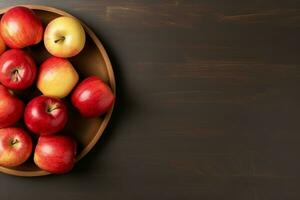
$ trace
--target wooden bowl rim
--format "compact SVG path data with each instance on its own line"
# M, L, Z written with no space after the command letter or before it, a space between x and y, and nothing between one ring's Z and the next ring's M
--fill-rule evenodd
M17 6L23 6L35 10L39 10L46 11L58 14L64 16L69 16L78 19L84 28L87 34L91 37L93 41L96 45L100 52L103 58L106 65L107 71L108 73L109 83L115 96L116 94L116 87L115 78L112 66L109 58L104 47L99 39L93 31L84 23L80 20L74 16L62 10L53 7L41 5L31 4L27 4L25 5L17 5L4 8L0 10L0 14L4 13L11 8ZM77 154L76 161L77 162L80 160L92 149L100 138L104 131L111 117L113 111L114 105L106 114L97 132L93 138L88 145L87 144L78 156ZM19 176L27 177L42 176L49 175L50 173L43 170L31 171L25 171L8 168L0 166L0 172L12 175Z

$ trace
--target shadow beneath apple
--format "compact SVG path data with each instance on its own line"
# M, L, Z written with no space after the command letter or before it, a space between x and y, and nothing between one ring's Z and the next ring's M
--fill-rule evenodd
M80 175L95 173L99 173L99 169L101 172L102 165L105 169L105 163L102 163L102 159L98 157L107 153L109 144L112 144L117 135L118 123L132 111L133 103L133 99L131 99L130 90L126 86L126 77L122 72L122 68L118 58L113 52L117 52L110 48L109 48L105 40L100 36L102 43L106 50L112 64L116 81L116 100L114 110L111 118L103 134L98 142L86 156L76 164L72 172L71 173L77 176L82 176ZM96 160L98 168L100 164L100 169L94 167Z

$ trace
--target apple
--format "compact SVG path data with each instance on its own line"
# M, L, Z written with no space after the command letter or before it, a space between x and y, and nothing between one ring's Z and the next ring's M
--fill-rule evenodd
M63 98L67 96L71 91L78 81L79 77L78 74L72 65L67 59L55 57L50 57L43 62L40 68L40 70L37 82L37 86L40 91L45 95L59 98Z
M34 161L37 166L42 169L51 173L59 174L69 172L73 167L75 162L76 150L76 145L75 140L67 136L59 135L50 136L43 136L39 137L37 145L35 149L34 156Z
M0 32L4 41L9 47L14 48L22 48L39 43L42 39L43 35L43 29L41 20L38 17L31 9L22 6L18 6L10 9L2 16L0 24Z
M5 51L6 47L5 43L0 34L0 54L1 54Z
M78 109L82 116L87 117L96 117L101 115L105 113L110 109L111 109L114 103L115 99L114 95L108 85L107 85L99 78L95 76L91 76L82 81L74 90L71 97L71 101L74 106Z
M45 46L49 53L55 56L60 57L66 58L68 57L72 57L78 54L83 48L85 44L85 33L83 28L78 20L72 17L58 17L50 22L47 26L45 30L44 37L44 42Z
M10 91L2 85L0 83L0 128L3 128L12 125L18 121L22 116L23 115L24 105L22 101L13 95L11 91Z
M59 99L51 97L43 96L38 96L31 100L27 105L25 109L24 115L24 119L25 123L29 130L39 135L49 135L54 134L58 132L63 129L67 122L68 118L67 109L63 101Z
M6 128L0 129L0 165L3 166L8 167L12 167L17 166L25 162L29 157L32 151L32 141L30 137L23 129L19 128L15 128L11 127L12 128Z
M33 83L36 77L37 71L36 65L34 61L31 56L22 50L18 49L11 49L9 50L4 52L0 57L0 82L7 87L11 89L21 90L30 87Z

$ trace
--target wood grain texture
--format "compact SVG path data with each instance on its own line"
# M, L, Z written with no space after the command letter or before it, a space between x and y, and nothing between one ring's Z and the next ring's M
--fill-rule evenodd
M298 89L300 82L300 48L299 44L300 26L300 2L292 0L279 1L269 0L262 1L228 0L153 1L141 0L123 1L119 0L61 1L28 1L26 3L43 4L61 8L80 18L93 29L102 40L112 59L119 92L116 108L111 122L103 137L92 152L78 164L72 173L64 176L56 176L28 179L0 175L0 189L1 199L15 200L24 197L35 199L71 199L75 200L88 199L143 199L268 200L299 200L300 166L300 130L299 126L300 96ZM24 4L24 1L13 1L6 2L1 1L0 6Z

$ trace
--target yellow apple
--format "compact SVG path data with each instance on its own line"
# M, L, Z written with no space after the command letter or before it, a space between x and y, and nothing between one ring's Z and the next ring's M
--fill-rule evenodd
M39 74L37 82L37 86L38 88L44 95L52 97L63 98L67 96L71 91L78 81L79 77L78 74L72 65L67 59L55 57L50 57L42 63Z
M49 53L55 56L65 58L74 56L78 54L83 48L85 44L85 32L79 21L74 18L70 17L58 17L50 22L47 26L45 30L44 37L44 42L45 46Z

